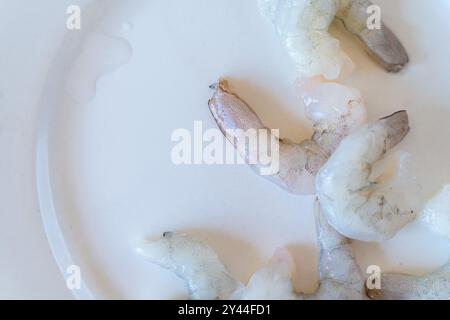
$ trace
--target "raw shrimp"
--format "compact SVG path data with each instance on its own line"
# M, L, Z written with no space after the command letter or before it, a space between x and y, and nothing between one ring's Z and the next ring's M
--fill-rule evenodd
M279 169L277 173L263 176L285 189L293 194L315 194L314 180L317 172L337 146L342 138L366 121L366 110L361 97L357 91L338 84L325 82L320 77L297 81L297 90L307 107L307 114L314 124L314 133L312 138L297 144L287 139L280 139L272 134L265 126L250 106L235 94L230 91L227 81L221 80L211 87L215 92L208 104L212 114L222 132L240 153L242 157L259 175L264 167L257 161L252 162L249 160L260 157L251 155L270 148L260 143L257 152L249 147L243 148L238 146L246 145L246 140L253 131L254 136L263 129L271 137L265 140L266 143L272 139L277 141L279 148Z
M364 281L359 267L355 259L350 240L339 234L327 221L318 200L316 200L315 209L315 215L317 232L320 249L319 264L319 270L320 286L318 291L314 294L308 297L309 299L328 300L332 299L343 300L359 300L367 298L364 286Z
M242 285L230 275L216 253L207 245L187 235L179 234L171 232L165 232L160 240L153 242L146 242L137 248L138 253L150 261L172 271L185 281L192 299L228 299L232 293L239 289Z
M296 92L306 106L306 115L313 123L314 132L311 140L315 142L328 159L344 138L367 121L367 111L363 100L360 93L356 89L348 87L338 83L325 81L322 77L314 77L307 79L298 79L295 84Z
M405 65L409 62L409 58L407 52L399 40L391 30L381 21L380 29L372 29L367 28L368 8L374 5L370 0L340 0L341 4L338 12L336 18L340 20L348 31L357 36L373 59L389 72L398 72L403 69Z
M432 231L442 236L446 237L450 239L450 184L448 184L434 197L426 203L419 218L422 222L426 224Z
M367 23L369 16L367 12L372 3L366 0L260 0L261 11L272 21L278 32L280 37L290 56L298 68L301 77L307 77L322 75L329 79L337 79L343 69L352 69L352 63L349 57L341 50L339 41L331 36L328 30L335 17L344 23L345 28L358 37L372 56L387 70L395 72L400 71L408 61L408 55L400 42L390 30L383 23L380 29L369 30Z
M191 236L166 232L161 240L151 243L147 243L138 248L138 252L150 261L174 272L178 275L187 283L191 299L222 299L245 300L253 299L257 300L278 299L297 299L291 280L291 275L294 264L292 258L287 250L282 248L276 250L271 260L265 267L254 273L246 287L236 280L229 274L217 255L210 247ZM166 239L169 234L170 238Z
M397 274L382 274L381 281L381 289L368 289L367 294L371 299L378 300L450 300L450 263L449 263L437 271L426 276L422 277L418 277L409 275Z
M343 67L352 65L349 57L342 51L338 40L334 38L328 33L328 29L339 9L339 0L296 0L292 1L280 0L260 0L262 12L270 18L275 26L284 45L297 67L301 77L309 77L319 75L323 75L328 79L337 79Z
M398 144L407 134L409 130L408 116L406 111L401 111L362 127L354 132L342 141L340 145L317 175L316 182L318 196L329 223L342 234L350 238L365 241L381 241L391 238L397 231L415 218L416 214L409 204L402 190L398 190L396 186L401 185L401 178L386 179L382 174L379 178L373 176L373 170L377 162L382 159L386 152Z
M272 258L267 265L253 274L245 288L235 294L235 297L244 300L291 300L300 298L295 293L292 281L292 276L295 265L291 255L286 248L278 248L275 252Z
M318 201L316 201L315 208L315 215L318 243L320 248L318 269L319 273L319 289L314 294L299 294L294 296L294 291L291 280L293 265L292 259L286 250L277 251L271 263L266 267L254 274L244 291L243 297L250 299L268 299L277 298L282 299L335 300L356 300L367 299L362 275L359 267L355 259L349 239L341 235L328 224L322 212Z
M191 299L218 299L269 300L280 299L286 300L295 299L367 299L362 277L358 266L355 260L349 240L338 234L325 220L317 203L316 218L320 256L319 264L320 284L319 290L314 294L296 294L291 280L294 267L293 259L287 250L282 248L276 250L273 257L267 265L253 274L245 288L230 275L214 251L208 246L190 236L173 233L165 233L162 239L152 243L147 243L139 248L138 252L150 261L174 272L185 280L188 286Z

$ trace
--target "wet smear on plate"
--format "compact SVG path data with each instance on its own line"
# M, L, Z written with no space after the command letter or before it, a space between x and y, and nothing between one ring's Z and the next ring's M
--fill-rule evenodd
M132 23L128 22L124 22L122 25L122 30L125 32L130 32L132 31L134 26L133 25Z
M76 59L69 73L67 81L66 90L69 95L79 103L85 104L91 101L96 95L96 85L99 78L119 68L129 62L132 56L132 49L128 41L123 38L108 35L101 33L95 32L88 35L80 51L80 55Z

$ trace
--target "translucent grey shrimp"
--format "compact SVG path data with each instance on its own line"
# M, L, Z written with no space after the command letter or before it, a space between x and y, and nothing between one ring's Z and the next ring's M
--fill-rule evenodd
M219 128L240 153L243 159L259 174L265 167L258 162L261 150L269 150L271 146L263 145L269 141L275 141L278 148L279 171L269 175L263 176L284 189L295 194L315 194L314 182L316 174L343 137L366 121L366 110L363 102L357 91L335 83L328 83L318 79L309 79L298 82L297 89L307 105L307 114L314 123L315 132L311 138L297 144L287 139L281 139L273 134L271 130L265 127L259 118L249 105L229 89L228 82L223 79L210 87L215 91L208 103L211 112ZM257 136L261 132L266 133L269 137L261 141ZM252 148L247 142L249 138L257 142L257 146ZM336 100L324 98L327 94Z
M450 263L440 269L426 276L422 277L400 274L381 274L381 289L368 289L367 293L370 298L376 300L450 300Z
M348 239L340 235L328 224L320 211L318 204L316 204L316 219L318 242L320 249L319 269L320 279L320 289L314 294L296 294L291 280L294 267L294 262L288 251L283 248L277 249L267 265L254 273L245 287L230 275L226 268L212 248L191 236L168 232L163 234L163 238L154 242L146 242L138 248L138 252L148 260L170 270L179 276L187 283L191 299L231 299L254 300L281 299L285 300L298 299L366 299L363 280Z
M320 148L327 158L333 153L343 139L357 128L366 123L367 119L367 111L362 97L358 90L348 87L336 82L326 81L321 77L315 77L306 79L297 79L294 88L298 96L305 104L307 118L313 122L313 126L314 132L311 138Z
M367 0L260 0L261 11L272 21L278 32L280 37L290 56L297 66L301 77L307 77L322 75L328 79L337 79L343 69L349 69L353 66L349 57L341 50L339 42L329 34L328 29L335 18L343 22L345 28L360 39L372 57L387 70L393 72L398 72L408 63L409 59L405 49L395 35L382 23L380 29L370 30L367 25L368 15L368 8L373 4Z
M310 299L327 300L356 300L367 299L364 285L364 281L359 267L355 259L352 247L351 248L350 240L338 233L327 221L323 213L318 201L316 201L315 210L315 214L317 230L317 235L320 248L319 265L319 270L320 286L316 294L306 297Z
M408 116L406 111L401 111L377 121L363 126L345 138L317 175L316 180L317 194L328 221L340 233L350 238L365 241L382 241L393 237L397 231L415 218L416 212L405 199L406 195L395 187L401 177L396 179L387 179L382 175L378 177L373 177L373 169L375 164L382 159L386 152L398 144L405 137L409 130Z
M364 285L364 281L359 267L355 259L350 240L341 235L328 224L321 210L319 202L316 200L315 209L315 215L317 235L317 239L320 250L318 266L319 276L319 288L314 294L295 294L292 283L290 279L292 274L293 266L292 260L286 250L278 250L273 257L280 257L277 259L274 258L270 264L255 274L245 289L243 296L250 299L269 298L320 300L356 300L367 299Z
M137 248L138 253L144 257L149 261L169 270L176 274L185 281L188 288L191 299L204 299L208 300L217 299L228 299L232 293L239 289L242 285L230 275L226 268L212 248L200 241L190 236L171 232L165 232L160 240L153 242L146 242Z

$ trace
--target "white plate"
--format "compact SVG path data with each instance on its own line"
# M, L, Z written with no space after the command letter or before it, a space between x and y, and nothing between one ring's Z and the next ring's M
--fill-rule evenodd
M310 129L303 116L303 107L291 91L296 72L279 42L271 25L260 16L256 1L224 0L193 0L111 1L85 1L81 31L68 31L50 72L42 100L37 145L37 175L42 217L53 252L63 273L72 263L81 267L83 287L73 292L80 298L186 298L186 292L182 282L172 274L144 261L134 251L135 244L146 238L156 238L169 229L193 233L214 247L235 276L244 281L267 260L276 247L287 246L293 254L298 265L297 289L311 292L317 287L315 230L312 214L312 197L296 197L288 194L255 175L245 166L206 165L176 166L171 162L172 132L179 128L193 129L194 121L201 120L205 129L216 127L206 105L211 93L207 86L222 76L230 77L233 88L252 105L270 127L281 128L281 135L298 141L308 136ZM427 196L437 191L443 183L450 181L450 141L450 93L448 86L450 43L440 36L450 30L450 2L445 0L375 1L381 5L383 18L402 40L411 57L411 64L399 75L387 74L372 62L347 34L337 31L345 49L357 64L357 69L347 82L361 90L369 108L371 120L405 107L410 112L412 131L400 148L412 153L415 172ZM430 271L445 263L449 257L449 244L412 223L392 240L382 244L354 243L361 268L376 264L386 271L421 273Z

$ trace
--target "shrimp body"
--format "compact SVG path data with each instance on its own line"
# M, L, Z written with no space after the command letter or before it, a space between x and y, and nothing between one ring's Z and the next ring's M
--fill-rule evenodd
M166 232L161 239L155 242L148 242L143 244L137 248L138 253L145 257L149 261L169 270L176 274L185 281L192 299L228 299L232 293L239 289L242 285L230 275L226 268L212 248L200 241L187 235L179 234L170 232Z
M426 276L422 277L400 274L382 274L381 287L380 289L368 289L367 293L370 298L376 300L450 300L450 263L440 269Z
M315 294L308 296L309 299L326 300L362 300L367 298L364 288L364 283L360 269L356 261L350 242L350 240L340 234L328 223L321 207L318 201L316 201L315 209L315 213L317 237L320 249L319 260L319 271L320 285L318 290Z
M211 112L219 128L240 153L243 158L259 175L264 167L256 161L249 161L258 157L261 150L269 150L270 146L262 145L261 139L253 138L260 143L256 150L241 147L249 136L256 135L262 128L270 137L264 141L276 140L279 150L279 170L271 175L264 175L265 178L273 182L282 188L294 194L315 194L315 175L344 137L366 121L366 110L361 98L357 91L337 84L326 83L319 78L308 79L299 80L296 85L296 91L307 105L307 112L314 125L315 131L311 139L307 139L299 143L273 136L270 130L266 127L248 104L230 90L227 81L221 79L218 84L210 86L215 91L208 103Z
M396 145L405 137L409 130L408 117L406 111L400 111L390 116L364 126L354 132L342 141L337 149L317 175L316 182L317 191L321 204L329 222L336 230L350 238L365 241L382 241L390 238L401 228L415 218L415 212L410 208L401 206L402 192L392 187L398 182L372 178L372 169L376 162L382 159L385 153Z
M298 299L299 297L295 294L291 278L294 266L293 258L285 248L278 248L275 252L272 258L267 265L253 274L245 288L237 296L243 300L289 300Z
M310 77L322 74L325 78L332 80L337 79L343 70L351 70L353 66L351 60L341 49L339 41L330 35L328 29L335 18L342 22L347 30L358 37L369 53L382 67L391 72L398 72L408 63L409 59L406 51L399 40L383 22L379 28L369 28L367 22L369 18L368 10L373 4L367 0L259 0L262 13L271 20L275 27L285 48L298 69L300 77Z
M292 1L276 0L260 0L262 12L272 20L288 53L298 68L301 77L309 77L319 75L323 75L328 79L336 79L339 75L344 65L351 64L350 60L342 51L338 40L334 38L329 34L328 29L339 9L339 0L296 0Z
M146 243L138 248L138 252L148 260L174 272L186 281L190 294L190 298L197 299L271 300L314 299L367 299L361 274L348 239L337 233L327 222L316 202L316 224L318 233L318 242L320 249L319 271L320 277L320 288L315 294L299 294L295 293L291 278L295 267L292 257L286 249L282 248L277 249L268 264L254 273L245 287L231 276L212 248L191 236L172 233L165 233L162 239L155 242Z
M335 82L330 82L324 81L319 77L308 79L300 79L296 81L296 89L297 93L304 103L306 107L306 115L313 123L314 133L311 139L318 145L327 158L333 153L343 139L353 131L367 122L367 111L363 100L358 90L343 85Z
M318 266L319 276L319 288L314 294L295 294L291 279L294 267L294 263L289 253L286 249L278 249L275 253L270 263L265 267L254 274L245 288L241 297L243 299L287 299L310 300L365 300L367 297L364 286L364 281L359 267L357 263L349 240L340 234L329 225L325 218L318 202L316 200L315 213L318 245L320 249Z
M450 185L446 185L439 193L426 203L424 207L420 216L420 220L424 223L434 232L442 236L446 237L450 239Z
M349 239L339 233L329 224L325 214L316 200L315 213L318 245L320 249L318 268L319 274L319 288L314 294L299 294L295 292L291 278L295 268L293 260L289 252L283 248L277 249L268 264L253 274L245 287L229 273L226 268L212 248L191 236L170 232L166 232L160 240L145 243L137 249L138 253L151 262L159 265L175 273L185 281L192 299L281 300L364 300L369 298L377 300L420 299L450 299L450 263L434 273L421 277L398 274L382 274L381 289L366 289L364 280L360 269L356 261Z

